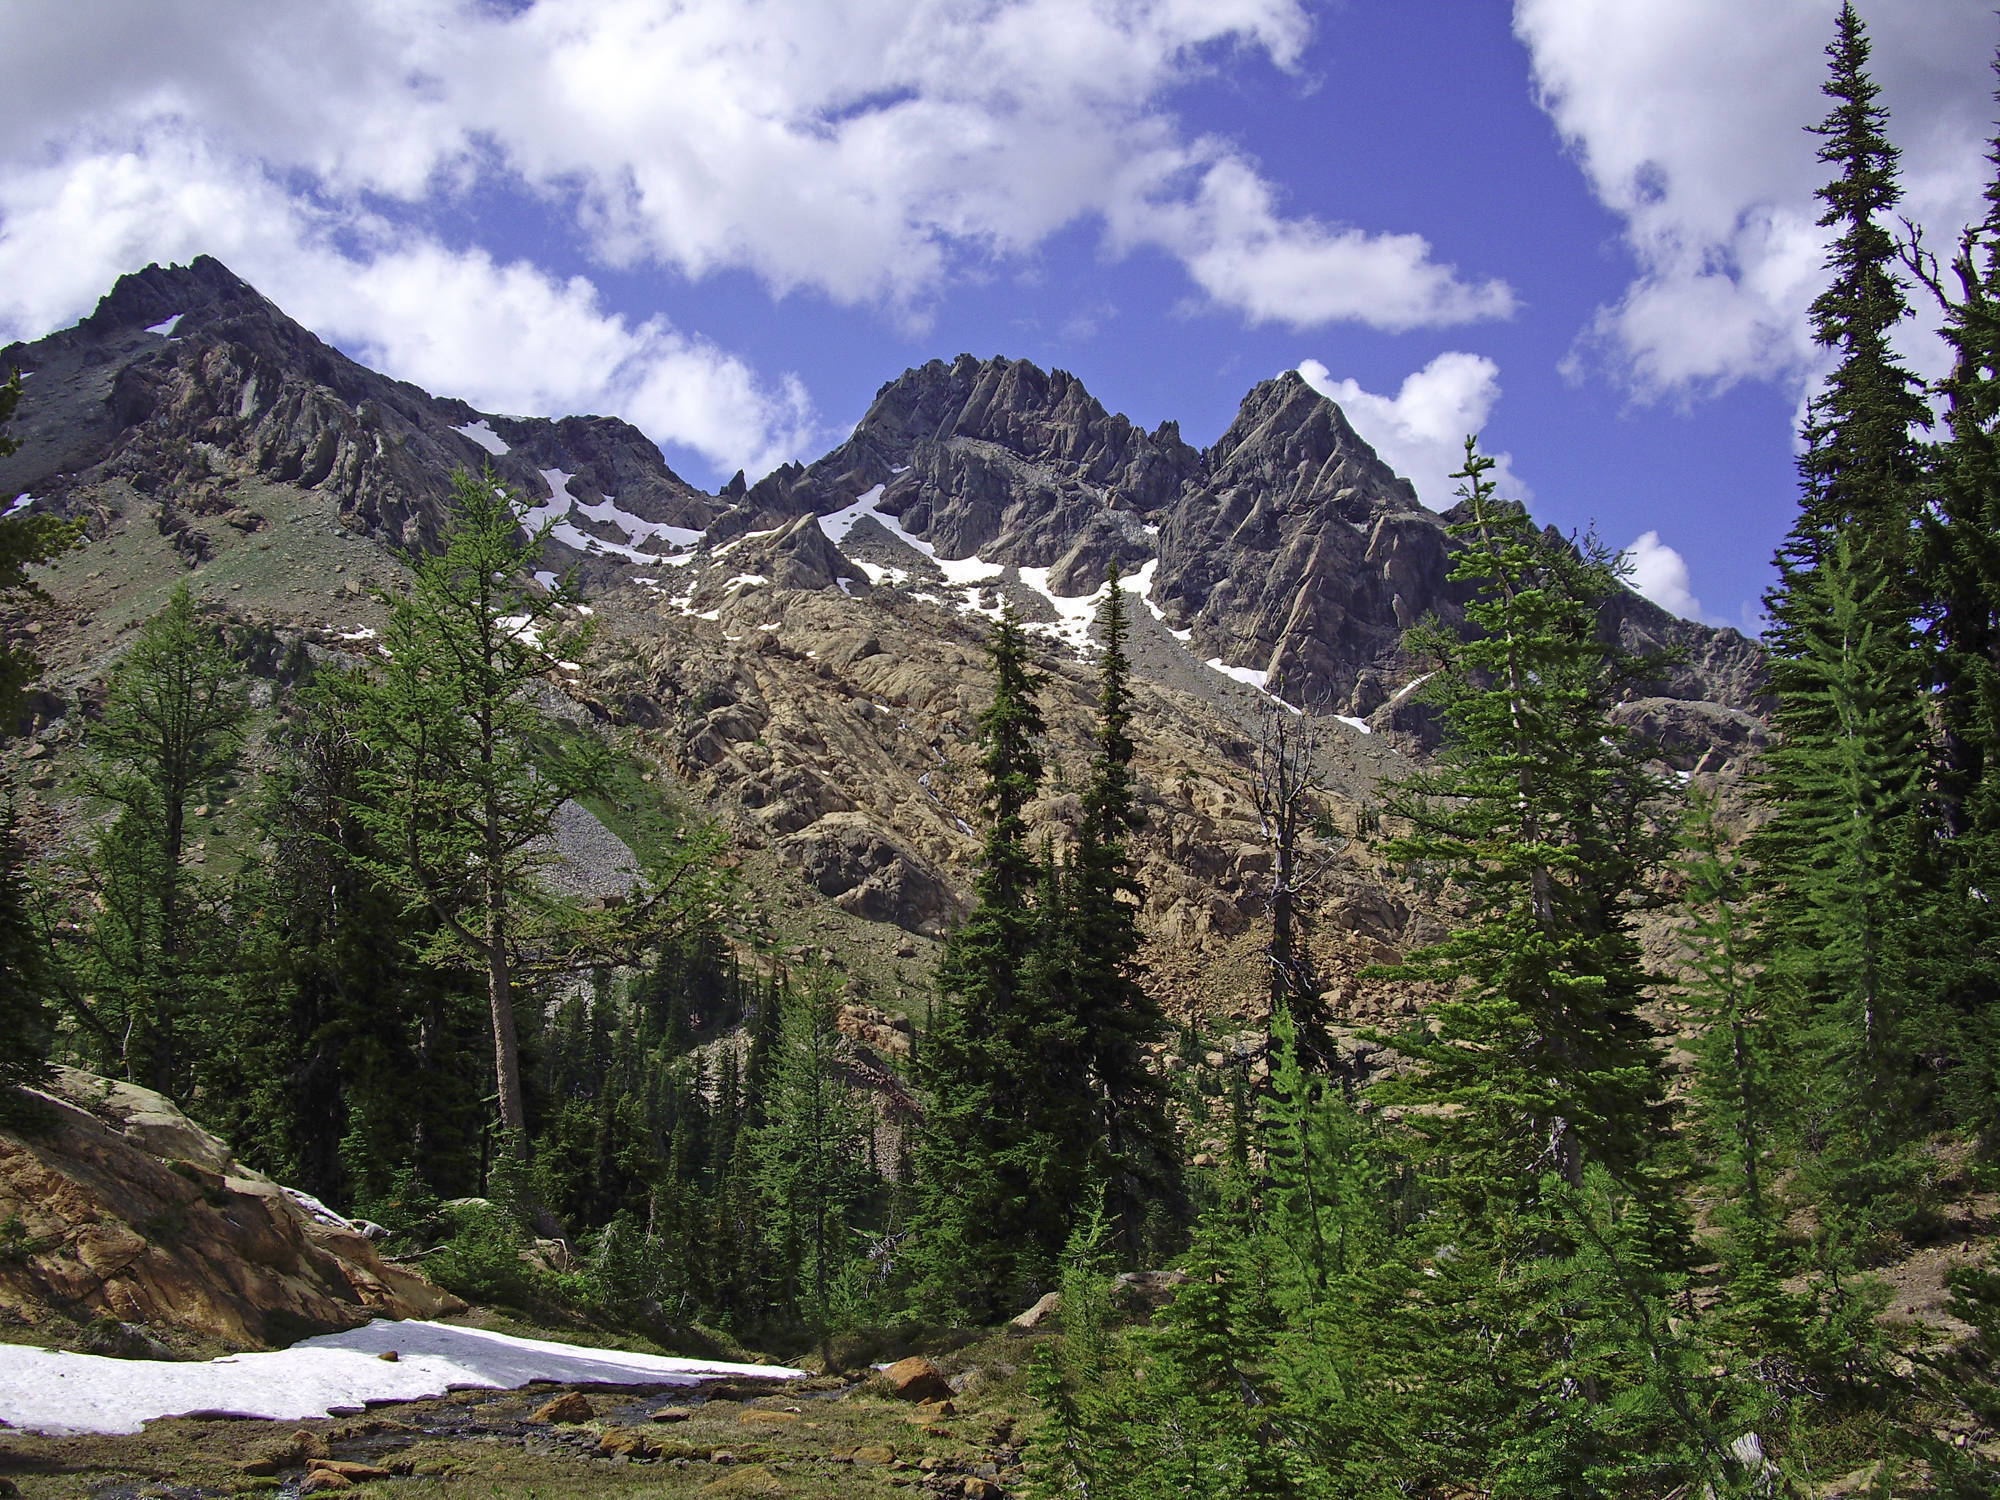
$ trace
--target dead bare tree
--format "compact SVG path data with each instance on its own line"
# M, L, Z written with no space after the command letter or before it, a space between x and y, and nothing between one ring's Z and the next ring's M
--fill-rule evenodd
M1272 922L1268 948L1271 1015L1283 1007L1292 1017L1300 1060L1310 1071L1333 1072L1337 1059L1328 1029L1331 1016L1321 996L1310 950L1308 893L1332 865L1349 841L1333 832L1325 803L1325 787L1316 766L1328 725L1317 710L1299 712L1274 703L1261 719L1251 782L1252 799L1259 815L1261 835L1272 855L1271 884L1266 901Z

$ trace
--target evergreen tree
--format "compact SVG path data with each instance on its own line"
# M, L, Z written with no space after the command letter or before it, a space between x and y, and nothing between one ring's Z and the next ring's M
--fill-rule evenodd
M0 814L0 1084L32 1082L42 1075L52 1035L47 997L49 975L43 945L30 915L30 896L25 876L27 853L17 836L10 785L6 810ZM83 525L49 515L10 515L0 518L0 600L13 601L42 594L29 575L30 567L49 562L81 540ZM0 744L18 732L23 689L41 670L33 651L10 629L0 644ZM0 387L0 429L13 418L23 391L17 370ZM0 458L18 451L19 443L0 432Z
M32 898L24 873L26 856L17 836L11 805L0 819L0 1086L37 1082L44 1076L51 1037L47 966L41 936L30 916Z
M1924 965L1923 986L1938 995L1953 1034L1935 1039L1954 1064L1944 1078L1946 1101L1956 1118L1989 1132L2000 1108L2000 930L1990 893L2000 881L2000 132L1989 144L1984 218L1965 229L1950 261L1950 285L1917 241L1907 257L1943 309L1942 334L1953 353L1951 370L1938 384L1949 438L1933 449L1929 498L1919 517L1921 570L1928 587L1925 614L1937 710L1939 819L1948 835L1933 888L1938 904L1927 952L1943 960Z
M1478 589L1466 613L1474 633L1467 641L1435 627L1414 631L1408 644L1437 665L1423 692L1443 709L1447 735L1434 767L1405 779L1390 806L1410 830L1381 846L1391 861L1450 884L1466 906L1462 926L1390 973L1445 983L1451 992L1396 1045L1424 1064L1416 1073L1378 1089L1384 1099L1433 1107L1418 1127L1441 1152L1441 1187L1474 1203L1533 1197L1545 1172L1578 1187L1586 1160L1598 1160L1626 1185L1637 1185L1658 1128L1660 1088L1650 1029L1636 1011L1647 981L1631 926L1633 907L1664 850L1648 812L1660 790L1607 712L1631 666L1599 637L1597 605L1617 584L1607 557L1589 545L1580 551L1536 530L1520 507L1496 500L1488 459L1468 439L1455 581Z
M831 1341L837 1285L850 1262L859 1211L870 1194L866 1165L869 1116L840 1075L837 1058L839 997L827 973L815 968L801 985L786 988L777 1007L779 1017L762 1122L752 1142L765 1197L792 1227L802 1258L810 1325L818 1341L824 1369L833 1369Z
M1141 820L1132 768L1130 663L1125 651L1128 632L1123 591L1115 562L1108 571L1108 594L1099 614L1099 715L1089 779L1083 794L1078 846L1060 885L1060 945L1051 1000L1074 1019L1095 1101L1093 1139L1079 1144L1096 1156L1116 1239L1128 1261L1141 1257L1149 1207L1173 1207L1181 1192L1164 1075L1148 1067L1148 1049L1168 1032L1165 1013L1145 985L1137 914L1143 898L1126 839Z
M367 868L376 851L355 809L364 749L332 694L310 686L270 738L279 756L265 776L256 822L269 855L246 870L230 895L238 945L222 1013L211 1023L195 1070L203 1093L203 1116L247 1161L334 1204L381 1205L395 1192L420 1188L448 1197L478 1191L478 1103L483 1092L477 1001L460 974L431 969L417 961L428 914L411 912Z
M1695 1148L1710 1162L1709 1178L1726 1202L1738 1204L1749 1222L1768 1228L1775 1220L1766 1158L1774 1142L1776 1121L1772 1019L1764 1000L1760 970L1752 957L1756 938L1746 911L1752 896L1746 857L1729 846L1712 798L1698 795L1693 801L1684 834L1687 925L1682 935L1682 953L1688 976L1679 989L1696 1031L1699 1065L1687 1127Z
M1078 1160L1074 1143L1089 1137L1089 1087L1083 1068L1083 1042L1073 1018L1046 1002L1047 949L1053 915L1043 907L1044 874L1027 842L1025 811L1039 784L1043 764L1036 743L1045 726L1033 697L1041 678L1031 669L1026 637L1009 612L996 623L988 649L995 675L994 700L979 720L988 819L973 912L947 941L937 974L941 1003L924 1038L917 1071L926 1093L926 1117L916 1153L921 1233L910 1257L919 1267L915 1304L928 1312L966 1312L990 1322L1048 1285L1081 1198L1087 1160Z
M176 585L164 609L141 629L128 653L111 671L103 716L88 735L96 761L89 788L119 808L116 822L100 842L97 867L100 917L93 925L87 959L101 1036L117 1035L119 1052L104 1063L176 1099L186 1099L198 1011L215 974L198 950L200 937L214 927L197 919L197 910L213 900L186 868L188 811L236 762L245 714L237 667L215 625L203 619L185 582Z
M1887 115L1867 68L1870 46L1864 25L1851 2L1842 4L1824 92L1834 103L1815 133L1823 137L1818 156L1838 174L1817 193L1824 207L1818 224L1836 232L1827 263L1832 279L1810 308L1815 339L1840 357L1810 408L1805 433L1801 513L1777 557L1781 580L1769 600L1772 625L1768 638L1782 653L1801 612L1792 603L1794 577L1818 567L1841 532L1858 528L1875 562L1900 574L1910 546L1922 468L1920 447L1911 430L1930 425L1920 381L1899 362L1891 346L1893 331L1911 314L1899 274L1897 242L1883 221L1901 200L1897 150L1885 135Z
M1811 308L1815 337L1838 361L1808 413L1800 515L1778 556L1779 581L1767 598L1777 741L1760 766L1760 792L1773 814L1757 841L1757 859L1770 892L1764 923L1771 959L1814 1067L1796 1092L1810 1095L1815 1115L1803 1123L1836 1198L1884 1206L1899 1179L1890 1159L1912 1116L1911 1026L1920 1003L1904 938L1915 920L1932 842L1923 776L1930 749L1913 617L1918 590L1911 560L1923 475L1914 429L1929 423L1919 384L1892 353L1890 336L1909 311L1896 270L1897 245L1880 220L1900 201L1896 150L1886 137L1864 26L1850 3L1841 10L1824 91L1834 103L1822 125L1820 156L1837 174L1821 191L1822 225L1837 231L1828 260L1830 283Z

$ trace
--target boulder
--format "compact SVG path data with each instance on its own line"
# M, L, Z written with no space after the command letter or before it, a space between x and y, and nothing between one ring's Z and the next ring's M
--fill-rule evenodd
M59 1068L35 1097L38 1107L32 1119L0 1126L0 1219L15 1217L22 1227L23 1253L0 1260L0 1308L29 1324L46 1323L58 1309L132 1327L105 1352L156 1357L161 1340L248 1349L284 1346L302 1337L352 1328L375 1318L435 1318L465 1306L414 1272L386 1264L366 1236L323 1208L316 1213L269 1178L236 1162L228 1147L152 1090Z
M1025 1333L1034 1330L1048 1317L1060 1309L1060 1293L1051 1292L1045 1294L1030 1307L1009 1321L1006 1326L1010 1333Z
M953 1393L944 1375L932 1361L922 1356L912 1356L894 1363L882 1372L882 1380L889 1394L898 1399L915 1403L949 1400Z
M555 1424L574 1424L588 1422L595 1418L596 1412L591 1402L581 1392L571 1391L546 1403L532 1414L531 1421Z
M918 855L859 813L830 813L804 829L779 841L778 852L799 869L821 894L852 914L871 920L892 922L919 935L943 936L959 913L958 901L946 883Z

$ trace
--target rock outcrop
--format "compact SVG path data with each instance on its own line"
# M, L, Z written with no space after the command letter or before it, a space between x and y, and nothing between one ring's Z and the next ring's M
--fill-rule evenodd
M463 1309L465 1304L411 1271L384 1262L362 1230L234 1160L227 1146L150 1090L59 1068L45 1089L29 1093L33 1108L26 1122L0 1127L0 1315L46 1328L56 1318L120 1322L157 1353L157 1343L240 1349L278 1347L312 1335L349 1329L375 1318L433 1318Z

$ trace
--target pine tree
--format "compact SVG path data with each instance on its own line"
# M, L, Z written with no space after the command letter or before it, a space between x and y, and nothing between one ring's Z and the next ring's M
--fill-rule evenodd
M1081 1144L1096 1156L1116 1240L1129 1261L1142 1256L1149 1204L1172 1209L1181 1193L1164 1075L1148 1067L1148 1048L1164 1039L1168 1025L1163 1009L1145 986L1137 915L1143 898L1126 839L1141 820L1132 769L1131 694L1124 595L1115 562L1108 571L1108 593L1099 614L1099 715L1089 779L1083 795L1077 848L1060 887L1060 956L1056 964L1052 1000L1074 1018L1095 1102L1093 1139Z
M203 619L185 582L176 585L164 609L147 623L110 675L103 716L88 735L96 761L89 789L119 809L116 822L100 842L97 867L101 917L93 926L89 962L99 999L95 1012L103 1034L117 1033L121 1052L105 1062L171 1097L186 1098L196 1013L214 971L192 950L211 924L196 920L196 908L214 896L199 889L187 867L188 810L236 763L245 715L238 668L214 624Z
M1586 1160L1600 1161L1626 1184L1636 1184L1656 1133L1660 1086L1648 1028L1636 1009L1648 981L1631 927L1632 907L1664 850L1648 813L1660 790L1607 712L1629 667L1599 636L1596 606L1616 582L1606 556L1588 546L1579 550L1536 531L1520 507L1497 501L1486 458L1467 440L1464 520L1451 528L1463 546L1451 578L1479 591L1467 608L1470 640L1434 628L1411 633L1410 646L1437 664L1423 692L1443 709L1448 733L1434 768L1405 779L1390 807L1410 828L1381 846L1390 859L1429 878L1448 879L1468 908L1462 926L1389 973L1444 982L1452 993L1428 1013L1429 1025L1395 1041L1424 1067L1378 1090L1384 1099L1434 1107L1420 1127L1443 1156L1446 1189L1473 1200L1533 1197L1545 1172L1577 1186Z
M965 1311L988 1321L1015 1309L1049 1283L1079 1204L1088 1160L1077 1160L1075 1143L1089 1136L1089 1093L1081 1038L1073 1018L1047 1003L1048 948L1054 915L1043 906L1044 872L1028 845L1025 810L1039 783L1043 763L1036 743L1044 728L1024 633L1010 611L997 622L987 650L995 673L994 700L978 721L987 823L973 912L947 941L937 974L941 1003L923 1040L918 1071L926 1093L926 1117L917 1149L921 1233L910 1258L920 1267L915 1302L929 1312Z

